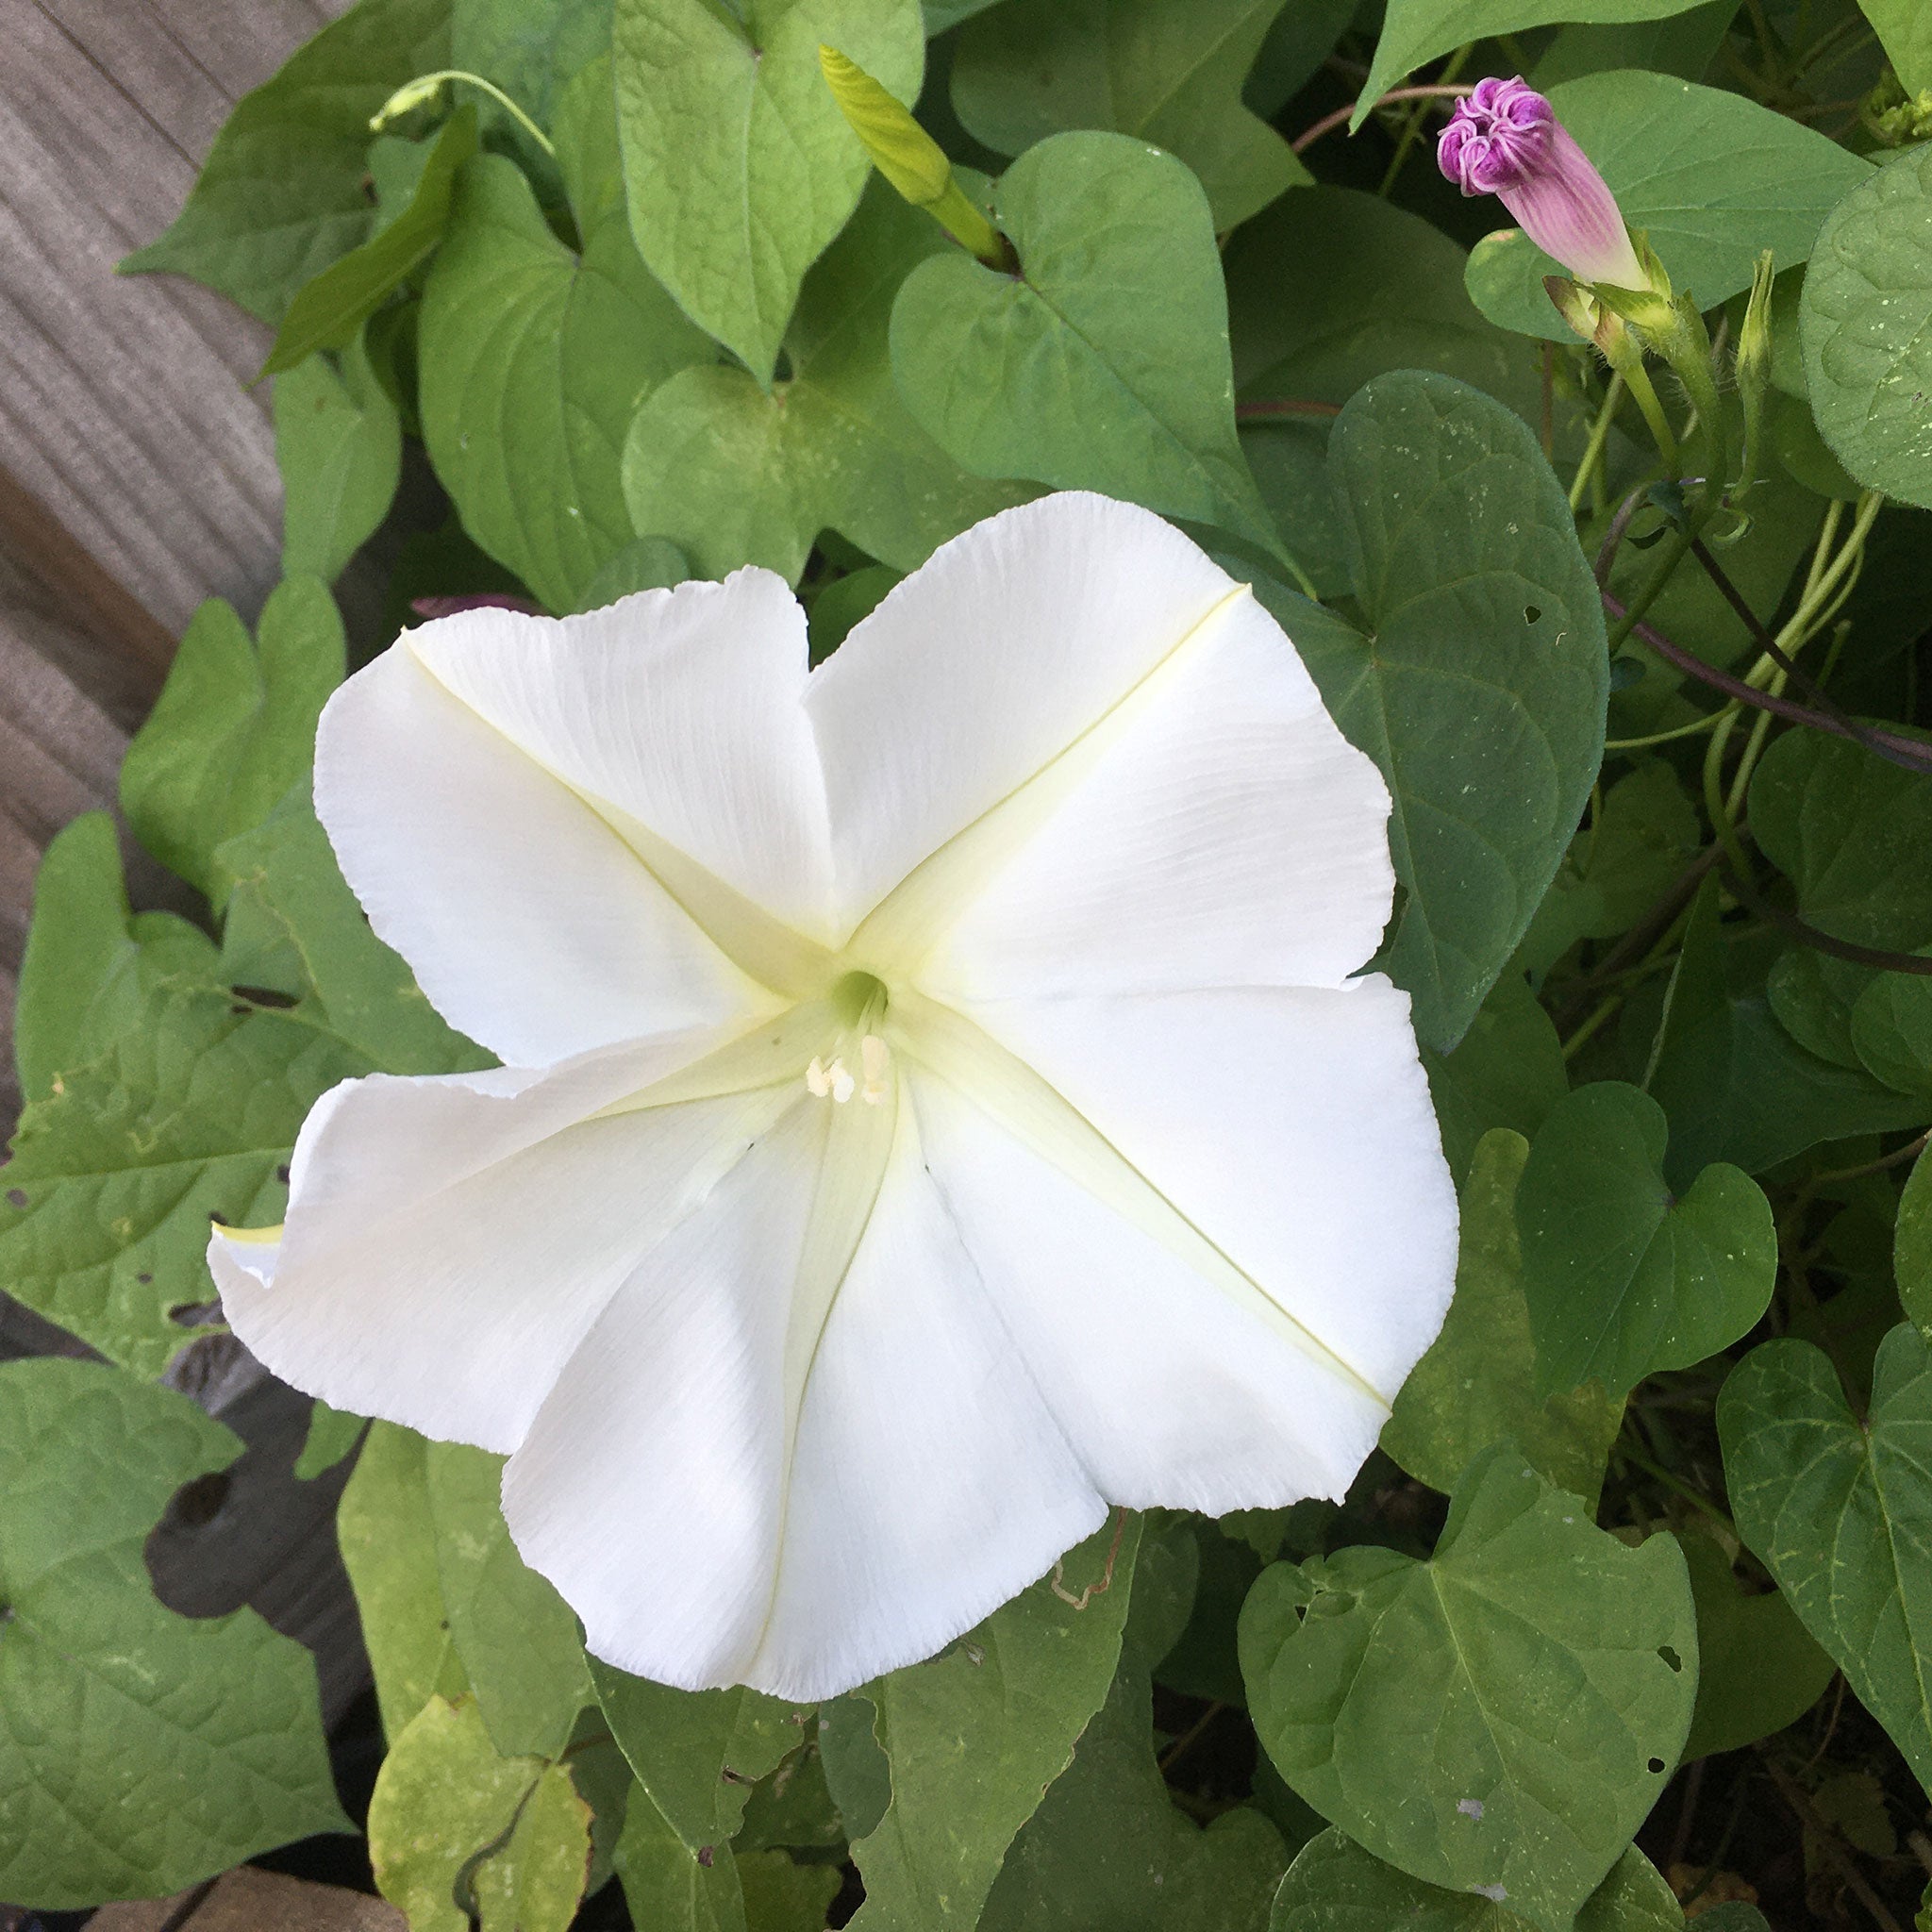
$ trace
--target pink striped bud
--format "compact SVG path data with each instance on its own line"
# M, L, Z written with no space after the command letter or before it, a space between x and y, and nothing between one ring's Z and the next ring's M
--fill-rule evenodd
M1438 143L1441 171L1467 195L1496 193L1531 241L1582 281L1640 290L1648 283L1613 195L1590 159L1557 118L1549 101L1519 78L1485 78L1457 107Z

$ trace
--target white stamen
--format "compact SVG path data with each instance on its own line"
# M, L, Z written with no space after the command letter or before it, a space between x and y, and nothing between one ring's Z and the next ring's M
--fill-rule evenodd
M825 1098L830 1094L830 1082L820 1058L814 1056L806 1073L806 1080L808 1090L815 1097Z
M845 1067L841 1059L835 1058L826 1072L834 1103L842 1105L851 1098L856 1087L855 1079Z
M890 1091L887 1082L891 1060L890 1051L882 1037L868 1033L861 1040L861 1055L864 1076L862 1098L868 1105L879 1105L886 1099Z

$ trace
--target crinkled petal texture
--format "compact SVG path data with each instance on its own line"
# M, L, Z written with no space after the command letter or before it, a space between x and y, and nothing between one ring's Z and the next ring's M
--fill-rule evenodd
M1115 1505L1225 1510L1342 1492L1446 1307L1455 1264L1455 1205L1402 993L1359 971L1377 944L1392 895L1381 777L1336 729L1291 643L1243 589L1160 519L1093 495L1061 494L1002 514L943 547L808 675L802 617L778 578L752 570L556 623L489 610L425 625L342 687L318 740L317 805L362 904L445 1015L512 1064L491 1074L351 1082L324 1098L300 1137L281 1238L215 1236L210 1258L235 1329L279 1374L339 1406L505 1453L504 1510L518 1545L582 1616L591 1650L623 1668L689 1688L739 1682L810 1701L930 1654L1036 1578ZM805 1071L859 1056L869 1033L866 1095Z

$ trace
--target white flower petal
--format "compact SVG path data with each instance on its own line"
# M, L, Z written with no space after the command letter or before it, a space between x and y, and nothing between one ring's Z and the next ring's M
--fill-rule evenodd
M315 773L315 804L346 877L378 935L407 958L429 1000L448 1021L514 1065L544 1064L617 1042L753 1015L773 1002L718 951L599 815L436 681L404 641L385 653L334 693L320 721Z
M1335 989L1234 989L1117 998L1016 1000L972 1007L970 1016L1040 1075L1240 1269L1389 1402L1439 1329L1453 1287L1457 1250L1457 1205L1403 995L1378 974Z
M1094 764L958 920L918 975L920 985L948 1000L1179 990L1218 985L1339 985L1374 952L1389 914L1394 882L1386 832L1390 797L1374 763L1341 737L1290 641L1264 608L1244 595L1170 661Z
M852 631L836 654L812 675L806 699L826 772L841 919L854 925L912 870L1059 755L1154 670L1236 587L1198 547L1153 513L1096 495L1066 491L994 515L943 546Z
M787 1368L799 1254L827 1181L818 1165L838 1109L822 1100L796 1108L626 1284L567 1369L505 1474L505 1511L525 1558L551 1578L584 1621L590 1649L623 1669L691 1689L738 1681L804 1702L828 1696L936 1650L1036 1577L1103 1519L1104 1507L1041 1403L935 1196L906 1115L875 1205L808 1359L794 1441L786 1422L800 1395Z
M927 1165L1022 1357L1102 1493L1132 1507L1191 1507L1212 1515L1320 1495L1339 1498L1375 1442L1388 1410L1359 1386L1289 1341L1130 1220L1115 1212L941 1080L922 1075L912 1085Z
M641 1257L708 1192L791 1094L768 1090L591 1119L716 1043L708 1035L596 1054L540 1075L518 1071L407 1079L379 1075L339 1085L311 1110L294 1152L287 1235L276 1247L214 1235L209 1260L234 1332L275 1373L341 1407L500 1452L515 1448L566 1359Z

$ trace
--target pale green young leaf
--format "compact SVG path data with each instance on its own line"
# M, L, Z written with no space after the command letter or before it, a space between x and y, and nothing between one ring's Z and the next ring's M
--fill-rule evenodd
M243 1444L185 1398L99 1364L43 1357L0 1365L0 1893L28 1906L60 1909L170 1893L291 1840L350 1827L335 1802L311 1656L245 1607L218 1618L183 1618L157 1602L143 1558L144 1541L177 1486L230 1465Z
M298 1480L310 1480L339 1464L358 1444L369 1419L334 1408L318 1399L312 1402L304 1445L291 1471Z
M1241 1662L1257 1731L1276 1767L1299 1795L1372 1853L1427 1883L1492 1898L1548 1932L1565 1932L1650 1810L1678 1758L1691 1713L1697 1661L1694 1612L1682 1555L1667 1536L1633 1548L1595 1527L1577 1498L1542 1481L1510 1448L1487 1451L1462 1476L1436 1556L1426 1564L1390 1550L1356 1545L1299 1568L1282 1563L1263 1573L1241 1615Z
M1414 998L1417 1030L1425 1044L1446 1052L1460 1039L1519 941L1567 849L1600 764L1608 678L1600 602L1562 493L1526 426L1500 404L1448 377L1417 372L1371 381L1345 408L1330 441L1330 475L1346 534L1351 579L1370 633L1261 581L1256 589L1295 641L1341 729L1378 764L1392 791L1391 857L1407 896L1383 963Z
M256 1009L222 991L162 981L148 993L138 1022L117 1034L99 1058L60 1075L52 1093L25 1110L0 1200L0 1275L12 1294L138 1374L158 1374L203 1324L173 1320L170 1310L201 1308L214 1296L205 1261L210 1216L237 1225L279 1222L287 1193L283 1171L308 1108L331 1086L368 1068L329 1036L281 1013Z
M1353 125L1358 126L1376 99L1418 67L1472 41L1556 23L1613 24L1651 20L1685 11L1698 0L1390 0L1370 74L1362 86Z
M908 106L918 96L924 69L924 30L917 0L747 0L740 10L700 0L617 0L613 47L619 122L632 229L642 258L695 322L738 356L760 382L769 381L806 271L835 237L857 205L871 163L825 84L816 50L823 43L839 49Z
M1686 1761L1748 1746L1794 1724L1823 1695L1837 1670L1834 1662L1805 1629L1781 1592L1747 1594L1740 1590L1730 1560L1710 1537L1692 1530L1675 1533L1685 1555L1696 1607L1700 1664L1695 1705L1684 1753Z
M1902 502L1932 507L1932 146L1920 145L1851 188L1824 221L1800 302L1801 338L1811 408L1826 441L1857 481ZM1920 9L1925 66L1932 86L1932 14Z
M501 1755L559 1758L568 1743L579 1711L594 1699L575 1618L549 1582L525 1565L510 1539L499 1504L502 1457L463 1444L433 1442L426 1447L425 1482L435 1536L437 1572L450 1634L491 1740Z
M326 1030L378 1070L397 1074L434 1074L472 1070L491 1064L491 1057L447 1025L429 1005L402 958L376 938L340 871L333 850L315 817L307 785L297 784L261 824L220 847L219 863L231 879L220 962L228 982L295 997L299 1016Z
M402 438L398 410L371 366L365 339L359 333L343 348L340 370L317 354L275 380L274 396L276 462L283 480L283 570L290 575L309 575L331 583L383 520L395 494L401 472Z
M967 131L996 152L1015 156L1050 134L1080 128L1116 130L1167 150L1191 166L1207 191L1217 230L1230 229L1310 175L1283 138L1241 102L1242 85L1284 0L1200 0L1179 8L1159 0L1008 0L977 17L962 35L953 59L950 97Z
M1492 1900L1425 1884L1379 1860L1333 1827L1310 1840L1296 1858L1275 1899L1268 1932L1388 1932L1399 1925L1406 1932L1524 1932L1529 1922ZM1679 1932L1686 1922L1667 1883L1634 1845L1620 1859L1575 1916L1574 1932Z
M421 268L439 245L447 225L458 171L477 150L477 112L473 105L463 104L438 133L415 174L408 199L366 240L302 287L291 300L259 375L272 377L295 369L319 350L342 350L381 305Z
M1932 16L1918 0L1859 0L1859 5L1877 34L1888 59L1907 92L1916 93L1932 88Z
M242 98L221 129L184 210L162 236L121 263L123 272L166 271L193 276L270 324L277 323L298 290L370 234L375 214L364 190L371 119L395 90L416 75L449 65L449 0L362 0L297 50L272 78Z
M1569 1091L1567 1069L1554 1024L1521 974L1507 970L1489 992L1471 1025L1452 1053L1445 1055L1424 1045L1421 1053L1450 1169L1458 1186L1468 1177L1479 1141L1493 1128L1507 1128L1523 1137L1532 1136L1556 1102Z
M688 1843L657 1808L643 1789L633 1789L613 1862L634 1924L656 1932L751 1932L736 1857L728 1842L700 1850Z
M1727 1378L1716 1408L1728 1493L1740 1535L1778 1584L1804 1624L1841 1669L1860 1702L1885 1727L1922 1782L1932 1782L1932 1707L1923 1660L1932 1647L1932 1362L1924 1336L1907 1324L1889 1333L1876 1354L1870 1412L1862 1422L1848 1407L1830 1359L1808 1342L1785 1339L1759 1344Z
M426 1482L427 1443L416 1432L379 1420L373 1424L339 1506L336 1533L355 1593L363 1641L369 1654L385 1735L391 1744L434 1696L456 1701L469 1689L453 1643L437 1565L436 1534Z
M1813 128L1736 93L1654 73L1622 71L1588 75L1552 89L1551 105L1610 186L1629 225L1644 230L1679 291L1688 291L1702 308L1713 308L1749 286L1759 251L1770 248L1779 270L1807 259L1832 206L1872 173L1871 165ZM1548 299L1542 278L1566 272L1513 227L1485 237L1470 257L1467 286L1478 308L1500 325L1560 342L1575 340Z
M1923 1151L1913 1165L1899 1200L1895 1228L1895 1273L1900 1298L1907 1315L1924 1332L1932 1335L1932 1156Z
M169 912L131 914L114 824L106 813L89 812L71 822L49 843L35 877L33 913L20 972L14 1013L14 1047L22 1092L29 1102L48 1098L59 1074L95 1058L120 1031L142 1021L147 990L158 979L176 978L211 985L216 970L215 948L200 928Z
M932 257L958 253L939 228L880 181L873 183L844 231L807 276L790 338L791 375L766 391L742 370L697 366L673 376L648 399L632 423L624 460L625 493L635 527L675 540L702 575L722 576L747 561L796 579L820 531L828 526L893 568L909 572L948 537L1031 492L967 474L931 440L908 412L893 385L887 340L893 299L909 270Z
M393 1740L377 1775L368 1815L369 1852L378 1890L407 1915L412 1932L469 1932L475 1918L480 1932L566 1932L580 1902L590 1861L590 1810L575 1794L567 1767L532 1757L506 1757L495 1752L474 1700L432 1697Z
M619 461L638 405L668 375L705 356L708 346L643 266L618 208L589 232L581 258L558 241L523 174L508 160L488 154L468 164L459 178L451 227L425 287L419 334L424 435L434 465L473 539L555 610L572 610L600 567L627 544L634 534L624 502Z
M892 1672L864 1690L874 1709L874 1732L891 1765L891 1801L875 1828L852 1845L867 1898L852 1924L861 1932L944 1932L974 1926L1013 1838L1072 1759L1076 1743L1104 1703L1120 1657L1141 1527L1129 1517L1109 1567L1115 1526L1106 1526L1069 1554L1055 1574L1070 1597L1110 1576L1078 1609L1055 1592L1050 1578L1035 1584L930 1661Z
M742 1686L691 1692L630 1675L591 1657L590 1673L605 1719L664 1824L691 1854L723 1846L737 1835L751 1789L802 1742L809 1712Z
M1618 1398L1656 1370L1687 1367L1718 1352L1752 1329L1769 1303L1778 1266L1777 1238L1770 1205L1757 1184L1733 1165L1707 1165L1680 1196L1664 1180L1668 1123L1662 1107L1637 1087L1600 1081L1574 1091L1554 1108L1531 1144L1515 1207L1522 1240L1523 1283L1537 1350L1539 1388L1547 1394L1595 1379Z
M316 724L323 704L344 675L345 650L341 621L326 586L316 576L290 576L278 585L262 610L254 642L230 605L215 598L200 607L184 636L156 707L128 747L120 776L120 803L130 824L148 851L221 907L231 881L214 855L223 841L259 824L311 765Z
M1408 1474L1446 1493L1454 1490L1462 1472L1478 1454L1499 1443L1513 1443L1528 1463L1553 1483L1593 1505L1623 1414L1623 1402L1595 1382L1545 1397L1538 1391L1529 1307L1524 1292L1515 1208L1529 1145L1520 1134L1499 1129L1482 1138L1461 1194L1460 1245L1455 1295L1441 1334L1404 1383L1382 1434L1382 1448Z
M1216 525L1280 554L1280 541L1243 459L1234 425L1224 289L1210 214L1201 187L1182 162L1124 135L1081 132L1054 135L1019 158L993 188L993 216L1019 254L1020 275L1005 275L954 249L937 254L908 275L893 308L891 335L893 375L910 412L956 460L977 475L1101 491L1174 516Z
M564 1764L546 1767L517 1812L508 1839L487 1856L468 1877L477 1919L476 1932L567 1932L584 1897L592 1853L592 1814Z

